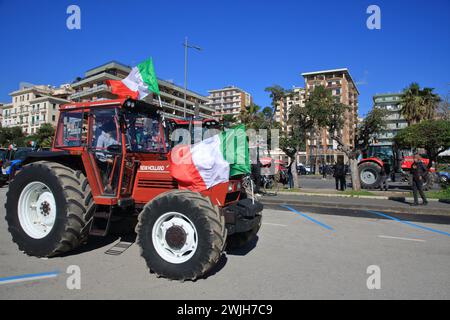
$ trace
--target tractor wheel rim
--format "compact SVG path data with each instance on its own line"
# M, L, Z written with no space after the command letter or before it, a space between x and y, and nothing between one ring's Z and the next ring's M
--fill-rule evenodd
M160 216L155 223L152 230L152 238L155 249L161 258L168 262L175 264L180 264L185 262L192 258L196 251L198 244L198 237L196 228L192 221L186 215L176 212L169 212Z
M360 178L361 176L361 181L368 185L374 184L376 181L376 176L373 172L368 170L365 170L361 173Z
M57 210L55 199L51 190L44 183L38 182L31 182L21 192L18 203L18 216L21 227L26 234L32 238L37 239L41 239L47 236L53 228L56 220Z

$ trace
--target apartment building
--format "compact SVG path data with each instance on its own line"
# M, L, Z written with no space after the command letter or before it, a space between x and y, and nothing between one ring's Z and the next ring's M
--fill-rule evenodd
M402 105L402 93L387 93L385 94L378 94L373 96L374 108L378 108L383 109L387 111L387 115L385 119L386 123L385 130L379 134L375 137L376 141L375 143L379 145L392 145L393 139L396 135L398 131L408 126L407 122L401 113Z
M337 100L351 108L344 115L344 126L341 133L343 140L346 145L354 146L354 143L358 121L358 100L359 92L354 81L346 67L340 69L336 69L310 72L302 73L305 83L305 92L306 98L315 87L322 86L330 90ZM328 130L323 129L318 136L306 140L306 151L309 161L314 162L318 159L329 162L336 161L338 156L344 156L344 161L348 160L344 154L338 151L336 142L331 139Z
M9 93L12 98L12 102L2 106L2 127L12 127L16 126L21 127L24 133L29 134L34 134L41 125L45 123L49 123L55 126L57 122L59 113L59 106L68 102L67 97L73 92L69 85L63 85L58 88L44 85L33 85L28 84L20 86L19 90Z
M277 102L274 118L274 120L280 124L282 132L287 133L291 132L292 128L289 124L289 120L291 109L295 106L304 107L305 103L306 96L306 92L304 88L298 87L293 87L291 94L286 96L284 99Z
M86 101L92 101L104 99L116 99L116 95L112 94L110 88L106 85L106 80L121 80L128 76L129 72L131 71L131 67L120 63L116 61L112 61L91 69L86 72L83 78L77 78L72 87L75 91L68 99L79 102ZM159 89L160 89L162 105L164 110L165 116L175 118L182 118L184 115L184 88L168 81L158 79ZM207 97L201 95L190 90L187 90L186 101L186 113L188 117L195 115L195 108L199 108L199 115L203 117L211 117L215 110L207 105L208 101ZM153 96L150 95L143 100L151 102Z
M3 114L2 109L3 111L3 105L4 107L5 103L0 103L0 127L2 127Z
M225 115L231 115L235 116L239 115L241 111L252 104L252 97L250 94L239 88L234 86L229 86L219 89L209 90L209 101L208 105L215 110L214 115L218 117L222 117Z

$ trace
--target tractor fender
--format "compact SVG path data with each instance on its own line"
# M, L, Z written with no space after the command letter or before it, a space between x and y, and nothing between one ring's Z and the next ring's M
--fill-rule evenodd
M378 158L374 157L370 158L366 158L361 160L358 164L358 166L364 163L368 162L372 162L377 164L381 167L383 167L383 165L384 165L382 160Z
M75 155L71 154L67 151L38 151L36 152L30 152L20 165L24 166L28 164L40 161L50 161L60 163L75 169L83 169L81 158L79 155Z

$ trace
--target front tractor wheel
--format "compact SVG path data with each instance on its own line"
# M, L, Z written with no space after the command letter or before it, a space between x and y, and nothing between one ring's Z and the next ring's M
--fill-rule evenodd
M94 207L91 191L86 178L80 171L76 171L57 163L41 161L24 166L11 182L6 197L6 220L8 224L8 229L12 236L12 240L17 244L20 250L31 256L48 257L69 251L84 242L87 238L89 226L89 218L92 214Z
M381 183L381 169L379 165L375 163L371 162L366 162L359 165L359 172L361 184L361 187L365 189L375 189L380 187Z
M225 221L218 208L211 204L210 200L198 193L182 190L178 190L161 194L146 205L139 216L139 221L136 228L137 242L141 249L141 255L145 260L150 270L160 276L175 280L194 280L205 275L218 261L225 246L226 234Z

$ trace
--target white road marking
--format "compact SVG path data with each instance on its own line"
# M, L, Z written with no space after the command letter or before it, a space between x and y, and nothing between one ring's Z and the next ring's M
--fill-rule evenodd
M270 225L275 226L286 227L288 226L283 224L269 223L263 223L263 225Z
M407 238L399 237L388 236L382 235L378 235L379 238L391 239L402 240L409 241L422 242L426 242L426 240L420 239Z

